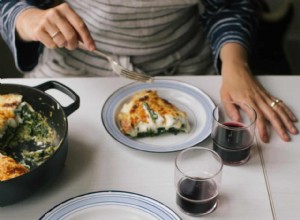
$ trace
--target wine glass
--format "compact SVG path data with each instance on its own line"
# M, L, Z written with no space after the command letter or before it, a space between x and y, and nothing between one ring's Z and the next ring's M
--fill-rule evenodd
M250 106L244 103L238 102L223 102L217 105L213 111L212 128L211 136L213 141L213 148L220 156L223 160L224 164L231 165L240 165L246 163L249 159L251 155L251 147L253 146L255 134L255 125L257 116L255 110Z
M219 192L221 181L221 177L223 164L222 160L218 154L212 150L207 148L196 146L184 150L179 153L175 161L175 185L177 194L176 195L176 202L179 207L184 213L195 216L207 215L215 210L217 206Z

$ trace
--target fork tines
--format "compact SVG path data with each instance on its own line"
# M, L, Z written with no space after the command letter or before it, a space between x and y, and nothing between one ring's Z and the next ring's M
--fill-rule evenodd
M140 81L145 82L150 82L150 84L153 80L153 77L150 76L145 74L131 71L122 69L121 71L121 75L127 78Z

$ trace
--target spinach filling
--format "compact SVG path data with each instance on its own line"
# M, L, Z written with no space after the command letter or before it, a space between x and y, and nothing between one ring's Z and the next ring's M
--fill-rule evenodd
M158 117L157 113L152 110L149 106L148 103L144 102L143 105L146 109L150 116L153 122L155 122L158 118Z
M157 128L157 129L158 130L154 131L150 129L145 132L138 132L138 133L136 137L138 138L147 137L152 137L160 135L166 133L170 133L176 135L179 133L184 131L185 125L181 125L183 126L179 129L175 128L166 129L162 127Z
M176 135L181 132L185 132L186 125L182 124L181 128L176 128L172 127L168 129L166 129L163 127L158 127L156 131L149 129L148 130L144 132L138 131L137 134L136 138L149 137L151 137L158 136L165 133L170 133ZM143 102L143 105L146 110L148 113L152 121L155 123L158 118L158 114L150 108L150 107L147 102Z
M33 169L41 164L55 152L58 147L55 144L56 134L55 130L50 127L48 123L46 118L39 113L33 110L29 104L23 103L22 107L15 110L15 114L19 116L22 119L20 123L16 128L12 127L8 127L4 135L0 140L0 152L15 159L18 163L22 164L30 169Z

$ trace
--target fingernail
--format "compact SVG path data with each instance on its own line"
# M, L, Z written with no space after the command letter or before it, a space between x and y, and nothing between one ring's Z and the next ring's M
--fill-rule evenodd
M265 144L266 143L269 141L268 135L263 135L262 140Z
M91 51L95 50L96 48L97 47L93 44L89 44L88 49Z
M293 128L292 129L292 133L294 134L298 134L299 131L297 130L299 129Z
M283 134L283 139L286 141L290 141L291 140L288 134L284 133L286 134Z
M58 47L62 48L66 46L66 42L64 42Z

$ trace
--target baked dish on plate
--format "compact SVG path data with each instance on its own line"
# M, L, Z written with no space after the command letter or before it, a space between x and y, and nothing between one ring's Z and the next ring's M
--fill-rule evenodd
M126 146L143 151L156 152L169 152L181 150L195 145L207 138L210 134L211 128L212 112L215 106L210 97L199 88L190 84L175 80L163 79L155 79L153 83L142 83L136 82L128 84L112 93L104 103L101 114L101 118L104 126L107 131L113 138ZM136 97L142 97L146 95L151 101L153 98L154 105L148 101L145 104L145 99ZM129 115L136 115L137 121L130 118ZM134 102L139 102L138 109L135 109ZM162 100L157 102L155 96L156 96ZM159 110L160 107L168 111ZM129 111L134 110L134 114ZM173 115L177 116L173 120ZM162 103L161 107L158 103Z
M179 110L175 105L171 103L167 100L163 98L159 97L157 91L153 90L143 90L143 91L135 93L128 102L124 103L118 115L118 119L120 126L121 131L126 135L133 137L144 137L155 136L160 135L166 133L171 133L176 134L181 132L185 132L185 133L189 131L189 125L187 116L186 112Z

